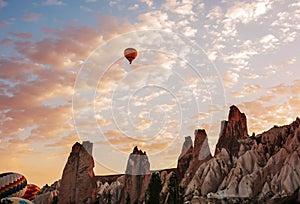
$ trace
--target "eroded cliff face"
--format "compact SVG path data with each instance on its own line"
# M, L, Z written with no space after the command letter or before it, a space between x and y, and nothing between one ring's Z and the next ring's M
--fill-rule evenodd
M208 138L204 129L195 130L195 140L193 145L191 137L186 137L178 161L177 169L168 169L159 171L162 186L161 197L161 203L168 203L169 190L168 186L173 171L176 173L181 186L185 187L185 200L195 203L219 203L225 200L229 203L238 203L269 202L274 203L296 201L300 202L300 119L298 118L291 124L280 127L276 126L260 134L249 137L247 131L246 116L238 110L236 106L231 106L229 113L228 121L222 123L216 153L212 158L208 144ZM76 143L73 147L64 170L61 181L50 187L45 188L35 199L35 203L50 203L57 194L59 203L90 203L95 197L95 183L93 169L94 165L92 156L88 154L80 144ZM98 181L98 203L125 203L127 198L130 198L130 203L143 203L151 176L150 165L146 153L135 147L129 157L126 170L124 175L114 175Z
M60 185L58 197L58 204L89 203L94 203L96 196L97 189L96 188L96 183L94 178L94 174L93 170L94 166L94 162L93 158L80 143L77 142L73 145L72 150L68 158L68 160L64 168Z
M245 116L234 106L230 107L229 119L221 129L220 135L215 156L211 159L201 164L188 185L186 189L186 200L191 200L196 191L200 197L194 196L193 202L198 203L203 202L203 199L214 200L227 199L227 201L234 200L238 202L248 201L267 202L296 201L297 199L300 203L299 195L300 181L300 121L298 117L292 124L279 127L275 126L269 130L258 135L251 137L247 136L247 126Z

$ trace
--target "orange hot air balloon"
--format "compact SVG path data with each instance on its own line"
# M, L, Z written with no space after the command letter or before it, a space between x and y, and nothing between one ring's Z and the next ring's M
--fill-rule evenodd
M31 199L33 197L40 191L40 187L36 186L38 185L32 184L27 184L27 188L24 195L21 197L27 199Z
M131 64L133 60L137 57L137 50L133 48L126 48L124 51L124 55L130 63Z

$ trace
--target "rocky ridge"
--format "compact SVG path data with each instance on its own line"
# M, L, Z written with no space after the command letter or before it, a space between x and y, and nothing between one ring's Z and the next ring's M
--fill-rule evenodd
M279 127L275 126L269 130L257 135L248 136L247 119L243 112L242 114L236 106L231 106L229 111L228 120L221 123L221 129L214 157L210 153L207 137L205 130L199 129L195 131L194 145L190 136L186 137L178 160L177 169L163 170L159 171L162 188L160 196L161 203L168 203L170 179L175 172L183 192L185 202L198 203L269 203L300 202L300 120L298 117L292 124ZM141 203L145 200L145 195L151 176L150 165L146 153L135 147L129 157L125 174L104 179L97 179L97 185L98 193L96 203L126 203L129 198L130 203ZM58 196L62 193L52 189L51 193L55 192ZM36 202L37 204L47 202Z
M244 134L247 133L245 121L245 116L238 111L236 107L231 107L230 109L228 121L225 122L220 134L220 138L217 146L216 155L210 160L200 165L193 178L186 188L186 200L192 200L195 191L199 193L199 198L194 198L192 202L197 203L203 202L203 198L210 200L238 200L238 202L256 202L260 203L269 202L278 203L288 199L300 202L300 196L299 192L300 182L300 147L299 143L300 133L300 119L298 118L291 124L280 127L275 126L269 130L258 135L250 137ZM223 142L224 138L228 138L229 142Z

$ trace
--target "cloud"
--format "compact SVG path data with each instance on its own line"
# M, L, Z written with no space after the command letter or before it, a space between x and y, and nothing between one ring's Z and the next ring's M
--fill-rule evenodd
M39 20L40 14L36 13L29 13L25 15L22 17L23 22L24 21L30 22L34 21L38 21Z
M28 39L32 38L33 35L31 33L17 32L10 32L11 35L22 39Z
M142 0L140 1L146 3L148 7L152 7L153 5L153 1L151 0Z
M3 0L0 0L0 9L6 6L7 6L7 2Z
M80 9L87 12L92 12L92 9L88 8L89 7L83 6L81 4Z
M137 4L135 4L133 5L129 7L128 6L128 10L135 10L139 8L139 5Z
M185 27L183 30L183 34L188 37L195 37L198 30L189 26Z
M3 39L0 41L0 47L2 45L6 45L12 43L13 41L11 39L7 38Z
M258 91L259 91L263 88L259 85L255 85L251 84L252 85L247 85L243 87L241 91L233 91L231 92L233 96L237 97L238 98L245 97L249 95L254 93L258 93Z
M274 35L270 34L263 36L260 40L259 42L262 44L263 48L268 49L273 48L273 49L278 45L278 41L279 41Z
M289 106L289 102L291 101L286 101L282 103L275 104L269 105L265 105L259 101L247 101L249 102L244 102L240 104L238 104L238 106L242 112L245 112L246 116L247 116L249 133L251 132L260 133L267 130L271 128L275 125L285 125L291 123L297 116L296 109L292 110Z
M54 5L59 6L66 5L66 4L59 0L46 0L46 2L44 2L44 4L49 5Z
M181 1L171 0L166 0L166 2L161 6L167 10L177 14L185 16L188 15L194 15L194 14L193 10L194 4L193 0L185 0Z
M228 9L225 15L226 17L235 21L241 22L246 24L252 21L256 21L258 18L260 16L264 14L270 9L271 9L271 3L267 0L263 1L261 1L248 3L244 2L238 2L233 6Z
M223 78L223 82L225 83L225 86L230 87L231 87L236 84L239 80L239 74L235 72L229 71L228 70L226 74Z
M168 14L163 12L159 10L154 10L140 15L138 16L138 20L141 21L142 29L144 26L147 30L147 28L158 29L171 29L174 25L175 27L175 22L169 19Z
M94 49L97 45L103 42L101 36L98 31L92 28L85 26L77 28L75 27L68 27L63 30L52 30L47 32L53 32L58 38L54 39L46 38L34 43L29 41L23 42L16 42L16 50L20 53L36 63L53 66L55 68L68 68L80 65L80 59L85 58L89 55L90 51ZM68 35L68 38L64 37Z
M224 15L221 7L220 6L216 6L214 7L208 11L208 15L207 13L206 18L210 20L215 20L213 19L217 20L217 23L220 23L220 19L222 19Z

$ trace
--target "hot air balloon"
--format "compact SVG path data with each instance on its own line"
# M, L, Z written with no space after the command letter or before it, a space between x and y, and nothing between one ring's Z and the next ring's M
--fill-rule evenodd
M18 197L8 197L1 199L1 204L33 204L32 202L26 199L25 199Z
M124 55L130 63L131 64L133 60L137 57L137 50L133 48L126 48L124 51Z
M27 184L27 188L25 193L22 197L22 198L29 199L36 195L40 190L40 187L36 186L38 185L32 184Z
M3 198L10 196L15 197L21 197L25 194L27 182L26 178L22 175L17 173L9 172L8 173L4 173L0 174L0 199Z

